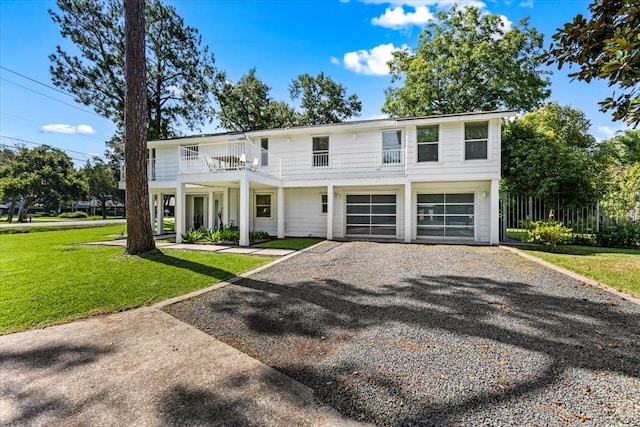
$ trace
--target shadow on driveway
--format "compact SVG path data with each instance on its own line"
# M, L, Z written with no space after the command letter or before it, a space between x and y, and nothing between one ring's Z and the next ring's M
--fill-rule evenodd
M419 424L423 425L480 424L491 421L509 424L569 424L590 421L597 425L640 423L640 307L494 248L449 248L355 243L357 249L345 244L343 252L324 259L322 254L303 254L226 288L171 307L166 311L313 388L322 401L353 419L392 425ZM375 257L396 250L405 265L376 267L381 261ZM459 263L466 254L473 262ZM447 258L458 257L457 265ZM414 259L414 265L406 265L408 259Z

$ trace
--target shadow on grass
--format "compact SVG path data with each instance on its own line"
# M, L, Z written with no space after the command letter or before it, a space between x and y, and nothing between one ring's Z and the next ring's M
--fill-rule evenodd
M226 270L212 266L175 257L167 254L158 249L140 255L141 258L173 267L188 270L192 272L208 276L222 281L233 277L235 274Z
M351 418L380 424L407 425L419 424L438 425L453 423L460 417L502 402L515 402L540 393L561 381L563 375L576 369L608 373L640 379L640 316L636 310L621 310L619 299L609 303L585 298L577 282L575 296L561 292L542 291L529 283L458 275L442 275L406 277L392 284L362 287L363 277L351 283L331 279L329 270L325 277L280 282L243 279L198 307L199 315L184 315L185 320L224 341L237 346L239 342L262 361L314 389L320 399ZM448 387L457 387L465 392L447 400L435 394L430 400L420 387L437 387L427 373L436 365L464 371L468 366L456 366L456 353L436 352L420 343L409 342L425 336L456 342L475 342L479 358L482 343L491 342L493 346L540 360L540 367L517 375L502 384L473 388L466 378L448 380ZM408 368L383 351L386 345L401 347L409 357L416 352L422 356ZM405 344L384 333L392 327L405 333ZM376 331L373 343L365 331ZM333 366L329 368L321 363L330 359ZM180 318L187 310L171 313ZM496 371L495 359L487 361ZM364 352L368 357L349 357Z

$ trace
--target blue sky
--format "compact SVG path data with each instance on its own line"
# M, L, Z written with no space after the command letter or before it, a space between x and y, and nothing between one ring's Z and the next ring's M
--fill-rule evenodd
M252 0L164 0L176 8L187 24L197 28L216 58L217 67L227 71L229 78L235 81L253 67L257 68L257 76L272 88L271 95L280 100L288 100L288 84L300 73L316 74L322 71L360 97L363 105L361 119L379 117L384 100L384 89L391 84L385 63L392 50L404 46L415 47L421 29L437 9L450 7L452 1L410 0ZM51 85L48 55L54 52L57 44L71 50L70 42L62 38L46 10L57 7L54 0L0 0L0 66L0 118L1 143L14 146L16 138L35 143L43 143L64 149L79 164L93 154L103 155L105 141L111 137L115 128L109 121L95 115L90 107L76 104L71 97L36 83ZM485 0L481 1L458 1L459 4L474 4L486 12L504 16L507 26L526 16L530 16L530 24L544 34L547 47L556 29L579 13L589 16L587 0ZM610 115L599 112L597 103L613 92L604 82L584 83L567 78L568 69L553 69L550 100L580 108L591 121L593 135L600 139L613 135L624 124L611 121ZM210 133L220 131L214 123L203 126L200 131ZM12 72L17 72L38 82L28 80ZM185 134L196 133L184 128Z

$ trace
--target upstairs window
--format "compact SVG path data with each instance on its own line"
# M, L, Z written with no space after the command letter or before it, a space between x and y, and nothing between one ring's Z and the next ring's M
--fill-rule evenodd
M432 126L423 126L417 128L417 138L418 158L418 162L438 162L439 127L437 124Z
M476 123L465 123L465 160L487 159L488 145L488 122L480 122Z
M312 137L313 160L312 164L315 167L329 166L329 136L322 136L320 137Z
M398 130L399 131L382 131L382 138L383 163L387 164L392 163L401 163L402 154L401 150L402 144L402 131Z
M261 149L262 147L261 154L261 162L262 166L268 166L268 138L261 138Z

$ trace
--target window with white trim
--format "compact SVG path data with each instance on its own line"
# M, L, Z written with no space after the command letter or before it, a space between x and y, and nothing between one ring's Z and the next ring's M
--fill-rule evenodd
M271 218L271 194L256 194L255 196L256 218Z
M327 213L328 211L328 198L327 194L322 194L321 197L321 213Z
M315 167L329 166L329 136L321 136L317 137L312 137L312 152L313 160L312 164Z
M432 125L430 126L422 126L417 128L417 162L438 162L439 142L439 125Z
M264 166L268 166L268 138L264 137L266 138L261 138L261 165Z
M488 128L489 122L476 122L474 123L465 123L465 160L487 159L488 145Z
M402 146L402 130L395 130L393 131L382 131L382 138L383 163L387 164L392 163L401 163L402 154L401 150Z

